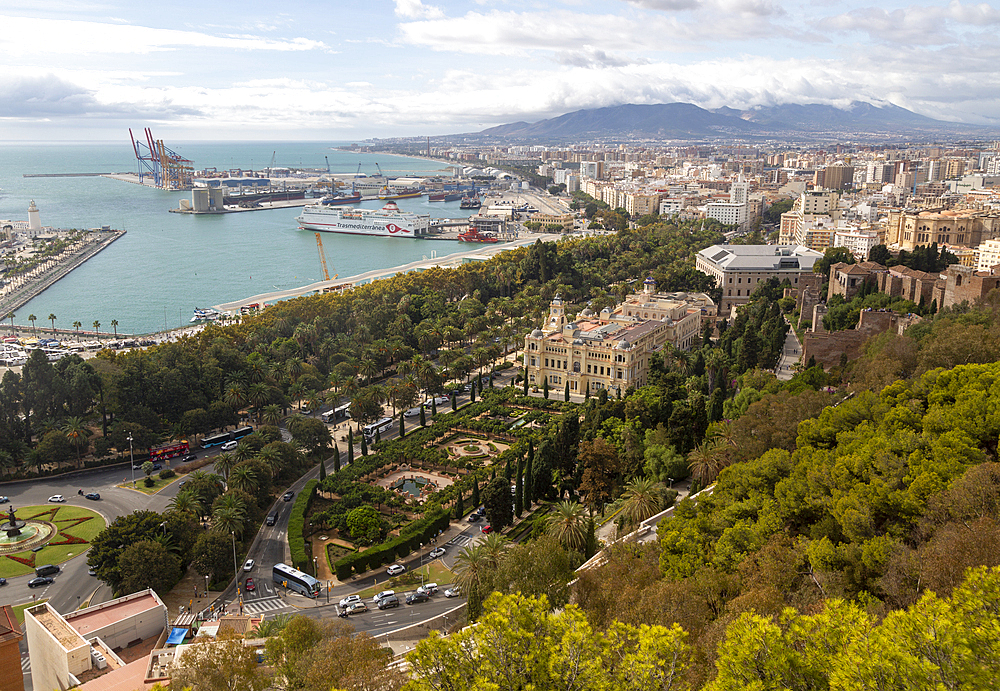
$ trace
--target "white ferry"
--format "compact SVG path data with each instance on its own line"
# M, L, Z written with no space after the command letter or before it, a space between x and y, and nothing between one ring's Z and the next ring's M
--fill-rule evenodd
M393 202L389 202L380 209L375 210L317 205L307 205L296 219L302 229L339 233L411 238L424 236L428 233L430 225L430 216L403 211Z

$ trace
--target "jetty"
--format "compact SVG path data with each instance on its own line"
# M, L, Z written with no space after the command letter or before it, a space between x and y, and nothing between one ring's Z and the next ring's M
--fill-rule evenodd
M125 230L96 229L87 231L86 236L75 249L63 253L48 260L24 276L15 275L11 279L11 284L0 293L0 318L17 310L62 278L125 234Z

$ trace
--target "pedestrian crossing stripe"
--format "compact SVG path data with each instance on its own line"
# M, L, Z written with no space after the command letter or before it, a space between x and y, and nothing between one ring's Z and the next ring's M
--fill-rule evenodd
M275 596L275 597L244 602L243 609L247 613L259 613L284 609L288 607L280 598Z
M21 657L21 667L23 672L27 672L30 671L30 657Z

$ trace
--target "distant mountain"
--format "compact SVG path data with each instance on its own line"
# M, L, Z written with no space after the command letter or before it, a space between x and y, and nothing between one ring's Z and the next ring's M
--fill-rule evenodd
M550 140L604 138L700 139L704 138L798 136L864 135L901 136L950 134L955 135L984 134L987 128L935 120L894 105L878 106L864 102L854 102L844 109L818 104L757 107L742 111L727 107L709 110L687 103L640 105L631 104L578 111L533 123L519 122L493 127L477 133L478 137L534 140Z

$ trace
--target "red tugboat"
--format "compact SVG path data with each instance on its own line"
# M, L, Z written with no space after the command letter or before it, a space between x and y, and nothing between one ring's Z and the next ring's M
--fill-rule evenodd
M480 243L494 243L499 242L498 238L492 234L484 233L480 233L477 228L471 227L465 232L458 235L458 240L463 242Z

